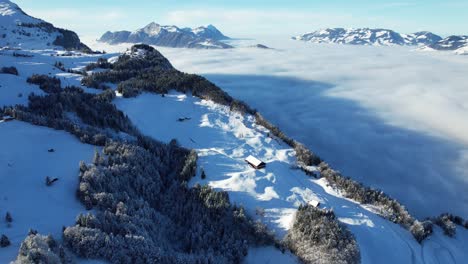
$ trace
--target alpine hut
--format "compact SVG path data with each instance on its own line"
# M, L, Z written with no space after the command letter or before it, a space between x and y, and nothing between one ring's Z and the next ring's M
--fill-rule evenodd
M266 167L266 164L260 160L251 155L249 155L245 160L250 166L256 169L261 169Z

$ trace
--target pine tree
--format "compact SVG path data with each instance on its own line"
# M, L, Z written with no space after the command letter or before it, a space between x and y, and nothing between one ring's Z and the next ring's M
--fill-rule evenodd
M5 217L5 221L8 223L11 223L13 220L11 214L8 212L7 212Z
M1 238L0 236L0 247L3 248L9 246L11 244L9 238L5 235L2 234Z

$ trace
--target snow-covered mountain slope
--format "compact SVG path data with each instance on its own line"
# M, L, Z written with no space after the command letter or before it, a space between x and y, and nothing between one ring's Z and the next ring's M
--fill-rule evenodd
M194 28L184 28L181 30L193 33L196 37L203 38L215 40L223 40L230 39L230 38L226 36L221 32L214 26L210 24L211 25L206 26L202 26Z
M192 29L188 28L181 29L175 26L165 26L152 22L146 26L133 32L128 31L106 32L98 41L110 44L131 43L143 43L157 46L181 48L180 47L206 49L222 49L231 48L233 47L219 40L229 39L212 25L205 27L200 27Z
M324 179L317 180L309 177L295 167L296 162L293 149L271 135L268 130L255 124L253 117L230 112L229 108L189 96L173 93L164 97L154 94L144 94L131 99L118 98L115 102L118 108L125 112L139 128L144 133L162 141L168 141L174 138L183 146L196 149L199 155L199 166L206 174L206 179L201 179L201 172L190 182L191 186L197 183L206 184L228 192L231 200L235 203L243 205L249 213L267 225L280 239L288 231L292 224L297 207L302 203L307 203L313 200L320 201L322 208L333 208L340 221L346 225L355 236L361 251L362 263L463 263L468 257L466 249L468 245L468 231L457 227L457 236L452 239L445 237L439 228L435 226L435 234L420 245L405 229L379 216L371 209L344 198L329 186ZM254 170L243 159L249 155L253 155L266 162L266 169ZM294 263L295 259L287 259L282 263Z
M450 51L454 51L457 54L464 55L468 54L468 36L459 36L453 35L427 46L426 46L421 49L428 50Z
M0 46L3 47L30 49L58 49L77 50L85 52L92 52L89 48L81 42L77 34L71 31L54 27L53 25L40 19L34 18L28 15L17 5L7 0L0 0Z
M359 28L355 29L333 28L328 28L297 36L292 39L306 41L314 43L333 43L359 45L382 45L386 46L397 45L426 45L434 43L442 39L441 37L430 32L424 31L406 35L407 34L401 34L389 29L381 29Z
M8 263L16 258L21 243L28 234L29 229L34 229L44 234L50 234L59 239L62 233L62 226L68 226L74 224L76 216L85 210L84 206L78 201L75 194L78 183L78 169L80 160L89 162L93 156L94 150L93 146L80 143L76 138L65 132L37 126L17 121L0 123L0 191L0 234L4 234L11 240L11 246L4 248L0 248L0 263ZM45 183L46 176L60 179L49 188ZM4 221L5 215L8 211L13 219L9 226ZM48 152L52 147L56 152Z

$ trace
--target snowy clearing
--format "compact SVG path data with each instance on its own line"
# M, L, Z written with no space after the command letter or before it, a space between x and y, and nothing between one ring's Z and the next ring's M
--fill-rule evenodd
M16 258L20 244L27 235L29 228L34 229L43 234L51 234L57 239L61 239L62 226L69 226L74 224L76 216L85 209L75 196L78 183L78 170L80 161L90 162L94 152L94 146L83 144L66 132L40 127L17 121L0 123L0 191L0 233L8 236L12 244L6 248L0 248L0 263L8 263ZM13 219L10 228L4 220L6 212L10 212ZM51 186L46 186L45 181L46 176L59 179ZM52 147L55 152L48 152Z

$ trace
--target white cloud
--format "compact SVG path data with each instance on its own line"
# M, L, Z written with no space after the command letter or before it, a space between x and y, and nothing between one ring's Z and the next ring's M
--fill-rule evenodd
M446 53L417 52L405 47L374 47L331 45L320 45L275 39L265 40L258 41L278 50L261 50L250 48L209 51L178 49L159 49L170 59L174 66L186 72L200 73L214 81L233 95L248 102L272 119L291 136L305 142L315 151L342 172L370 185L382 189L400 200L421 218L449 211L468 217L467 197L459 197L468 187L468 94L468 85L466 74L468 62L465 57Z

